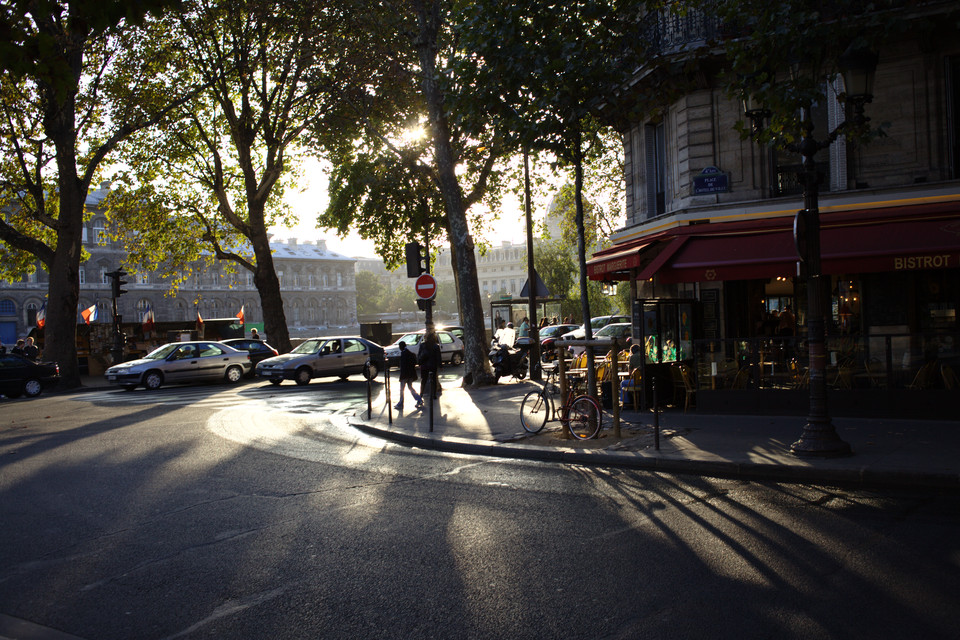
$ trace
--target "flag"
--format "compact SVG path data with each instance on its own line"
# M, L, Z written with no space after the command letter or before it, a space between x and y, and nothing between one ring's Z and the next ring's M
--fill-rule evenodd
M144 332L152 331L154 329L155 319L154 314L152 308L148 307L147 311L144 313L142 324Z
M45 311L46 303L44 302L41 308L37 313L36 318L36 325L38 329L43 329L45 325Z
M88 325L97 320L98 315L98 311L96 303L95 303L88 308L81 311L81 315L84 320Z
M196 329L198 332L202 331L203 327L203 322L204 322L201 315L199 311L199 309L197 309Z
M239 323L240 325L244 325L245 323L244 306L242 305L240 310L236 317L239 319Z

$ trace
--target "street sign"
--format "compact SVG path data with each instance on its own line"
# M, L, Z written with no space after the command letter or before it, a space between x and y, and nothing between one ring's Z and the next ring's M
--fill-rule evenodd
M432 299L436 296L437 290L437 283L434 277L431 274L425 273L419 276L415 282L415 291L419 299L426 300Z

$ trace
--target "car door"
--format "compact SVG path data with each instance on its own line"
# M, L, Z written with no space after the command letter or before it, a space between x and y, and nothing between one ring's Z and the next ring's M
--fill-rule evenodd
M21 392L24 378L26 374L26 367L24 362L13 354L0 354L0 393L7 394Z
M314 369L316 376L323 376L338 375L342 368L343 355L341 338L331 338L323 343L317 353L316 363Z
M354 339L343 339L343 349L342 370L343 374L353 374L361 372L368 356L366 346L360 340Z
M199 360L198 360L196 344L190 343L181 345L168 356L164 368L164 374L165 380L172 383L195 379L198 374Z
M445 332L438 332L439 342L441 350L441 362L445 362L450 361L456 348L455 347L455 343L452 334Z
M223 377L225 373L227 365L231 362L231 355L217 344L211 343L202 343L197 346L199 350L197 376L202 379L219 379Z

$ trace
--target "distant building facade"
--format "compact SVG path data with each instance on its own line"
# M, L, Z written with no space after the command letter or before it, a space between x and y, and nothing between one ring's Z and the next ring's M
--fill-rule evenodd
M325 240L303 243L291 238L285 242L271 242L288 325L291 332L331 326L353 325L357 323L354 260L327 249ZM127 292L118 299L118 312L125 322L140 322L148 309L152 309L157 322L195 320L198 311L205 318L236 316L243 307L246 323L262 323L263 315L259 295L253 283L253 274L242 269L237 273L226 273L216 266L210 269L195 272L182 284L174 297L168 296L169 286L165 280L150 274L131 274L124 288ZM121 243L111 241L107 232L107 218L97 209L110 188L105 184L88 195L86 206L95 213L83 228L83 245L91 257L80 265L80 294L77 320L82 323L79 312L96 303L99 323L112 323L111 279L105 274L122 267L125 251ZM0 340L6 345L27 334L36 327L37 314L46 299L49 275L38 260L36 271L15 282L0 281Z

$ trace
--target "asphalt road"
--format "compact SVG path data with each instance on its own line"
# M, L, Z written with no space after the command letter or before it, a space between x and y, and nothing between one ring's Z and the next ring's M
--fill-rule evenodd
M364 398L364 383L359 378L275 387L257 382L129 392L113 390L0 402L0 637L15 621L50 639L58 631L85 639L154 638L955 638L960 625L960 497L947 495L851 492L812 486L780 486L455 455L411 449L362 436L337 416Z

